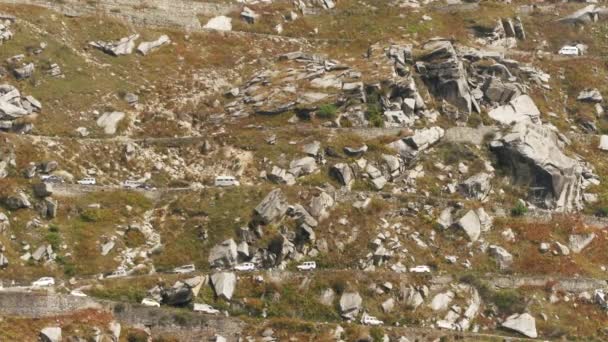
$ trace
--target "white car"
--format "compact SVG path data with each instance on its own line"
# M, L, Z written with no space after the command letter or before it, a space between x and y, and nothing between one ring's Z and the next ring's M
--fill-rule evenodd
M235 177L231 176L217 176L214 182L215 186L223 187L228 186L240 186L240 183Z
M77 181L78 184L83 185L96 185L96 180L95 178L87 177L89 178L84 178L80 180Z
M144 298L141 303L143 305L150 307L160 307L160 303L153 299L149 298Z
M373 316L372 316L365 314L364 314L361 321L363 325L378 326L382 325L385 323L384 322Z
M574 56L578 56L580 55L580 51L578 47L566 45L567 46L563 46L558 52L559 55Z
M210 314L218 314L221 312L220 311L207 304L205 304L195 303L193 307L193 311L198 312L200 312Z
M421 266L416 266L409 269L410 272L415 273L431 273L431 270L429 266L423 265L419 265Z
M72 290L70 293L71 296L82 297L87 297L87 295L85 293L78 289L74 289L76 290Z
M192 264L187 264L189 265L184 265L173 269L173 273L182 274L190 273L195 271L196 270L194 265Z
M125 180L122 185L124 188L131 189L135 189L141 186L143 183L138 181L132 180Z
M307 261L297 266L296 268L301 271L311 271L315 269L316 269L316 262L312 261Z
M252 263L243 263L235 266L234 269L238 271L254 271L255 269L255 265Z
M33 282L32 285L34 287L48 287L53 286L55 285L55 281L54 278L50 277L43 277Z

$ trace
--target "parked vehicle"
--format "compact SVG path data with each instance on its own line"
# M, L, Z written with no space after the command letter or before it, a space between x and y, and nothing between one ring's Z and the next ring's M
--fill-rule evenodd
M315 269L316 269L316 262L312 261L307 261L297 266L297 269L301 271L311 271Z
M52 175L43 175L40 177L43 182L48 183L63 183L65 182L63 178L58 176Z
M43 277L33 282L32 285L34 287L48 287L53 286L55 285L55 281L54 278L50 277Z
M190 273L195 271L195 266L192 264L187 264L189 265L184 265L173 269L173 273L183 274Z
M221 187L228 186L240 186L240 184L238 180L236 180L236 178L232 176L217 176L214 183L216 187L217 186Z
M70 295L78 297L87 297L87 295L85 293L78 289L77 289L70 291Z
M256 267L255 266L253 263L250 263L249 262L245 263L239 264L234 267L235 270L240 271L254 271Z
M363 325L378 326L382 325L385 323L384 322L373 316L372 316L365 314L364 314L361 321Z
M105 278L114 278L123 277L127 276L127 272L123 269L120 269L113 272Z
M413 273L431 273L431 270L429 266L423 265L419 265L419 266L412 267L409 271Z
M129 189L135 189L141 186L143 183L138 181L132 180L127 180L122 183L122 185L123 187Z
M160 307L160 303L153 299L149 298L144 298L141 303L143 305L150 307Z
M193 307L193 311L198 312L200 312L210 314L218 314L221 312L220 311L207 304L195 303Z
M566 45L562 47L558 52L559 55L574 56L578 56L581 54L579 48L575 46L572 46Z
M96 185L96 179L91 177L87 177L77 181L78 184L83 185Z

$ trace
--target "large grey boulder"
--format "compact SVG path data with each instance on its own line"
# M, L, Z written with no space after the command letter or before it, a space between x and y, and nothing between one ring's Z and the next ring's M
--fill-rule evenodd
M61 342L62 338L62 331L61 327L46 327L41 330L39 336L42 342Z
M582 187L583 178L586 169L583 163L567 156L561 151L559 137L550 127L524 122L520 122L511 127L508 133L492 142L490 147L497 154L499 165L511 176L513 184L534 187L541 202L535 204L562 212L568 212L581 209L583 192Z
M508 317L501 325L503 327L520 333L528 337L533 338L537 338L538 336L536 329L535 318L526 312L522 314L515 314Z
M97 41L93 41L88 44L91 46L97 48L101 50L106 53L114 56L127 55L132 53L135 46L135 41L139 38L139 34L135 34L127 37L121 38L120 40L112 42Z
M290 172L279 167L274 165L270 172L267 176L268 179L273 182L279 184L283 184L291 186L296 184L295 176Z
M8 267L9 263L9 261L7 257L2 253L0 253L0 268L4 268Z
M359 313L361 309L362 299L358 292L346 292L342 294L339 302L341 315L344 319L351 320L355 320Z
M505 270L510 268L513 262L513 257L507 250L500 246L495 245L491 245L488 250L490 254L495 258L501 270Z
M312 142L307 144L303 146L302 151L303 149L303 152L310 156L314 157L318 156L321 150L321 143L318 141L314 141Z
M51 183L42 182L34 185L33 188L34 193L37 197L44 198L52 195L53 193L53 184Z
M18 193L9 196L5 199L5 203L8 208L12 210L22 209L29 208L32 206L27 195L26 194L22 192L18 192Z
M8 218L5 213L0 212L0 233L1 233L9 229L10 227L10 222Z
M488 114L491 118L500 123L506 125L512 124L513 122L530 121L537 122L539 119L540 111L532 99L529 95L520 95L509 102L508 104L492 109Z
M406 307L410 309L415 309L421 305L425 301L421 293L411 285L407 286L404 284L401 285L400 294L401 298Z
M479 218L477 214L474 210L469 210L466 214L457 221L457 226L463 230L471 242L477 241L479 239L481 232L481 224Z
M585 248L593 241L595 237L595 233L589 233L587 234L574 234L569 236L569 244L570 250L575 253L579 253Z
M143 55L146 55L162 46L170 43L171 42L170 38L166 35L161 35L157 40L149 42L143 42L139 44L136 51Z
M293 217L298 225L306 225L313 228L318 226L318 222L301 204L295 204L297 205L290 206L288 210L288 214Z
M579 93L578 98L577 96L577 101L586 102L599 103L603 101L603 98L601 94L598 89L585 89Z
M268 224L283 217L288 209L288 204L286 199L284 195L280 189L274 189L259 203L254 210L254 219L258 222L262 224Z
M183 283L179 283L173 287L162 292L162 303L173 306L181 306L189 304L193 299L194 295L190 287Z
M218 16L209 20L204 26L205 30L206 29L221 31L231 31L232 29L232 22L231 24L232 19L230 17L224 16Z
M459 191L462 195L471 199L484 200L488 195L491 189L491 185L490 182L492 178L492 174L481 172L467 179L459 185Z
M34 72L35 68L34 64L33 63L29 63L19 68L14 68L13 73L16 79L20 80L28 78L32 76Z
M448 208L443 209L440 214L438 220L437 218L437 223L441 228L446 229L451 226L454 222L452 213L453 209L450 207L446 207Z
M331 167L330 174L341 184L347 187L351 187L355 180L355 176L353 170L348 164L344 163L338 163Z
M320 221L326 219L329 215L329 210L333 207L335 202L332 196L325 192L321 192L319 195L312 198L310 206L310 214L315 217Z
M430 308L434 311L444 311L448 309L450 303L451 303L455 296L454 292L450 291L446 291L448 292L440 293L434 296L429 305Z
M456 107L461 111L468 114L477 106L474 99L471 95L471 91L468 84L465 69L454 48L450 41L446 40L432 40L423 45L423 51L416 63L416 68L432 94L440 99L443 99Z
M314 173L317 169L317 165L316 160L311 156L306 157L294 160L290 163L289 170L290 173L297 177Z
M433 127L416 130L413 135L393 142L387 145L389 147L395 149L402 158L409 161L417 157L419 153L427 149L439 141L445 134L445 130L440 127L437 126Z
M229 239L213 247L209 252L208 261L211 267L229 268L235 265L237 261L238 254L237 249L237 245L233 239Z
M211 282L213 286L216 296L224 298L230 300L233 296L236 285L236 274L229 272L222 272L211 275Z
M559 19L560 22L568 24L580 24L582 25L598 21L599 15L599 9L594 5L589 5L584 7L565 17Z
M123 112L108 112L100 116L97 121L97 125L103 129L105 134L111 135L115 134L117 130L117 126L120 121L124 119L125 115Z

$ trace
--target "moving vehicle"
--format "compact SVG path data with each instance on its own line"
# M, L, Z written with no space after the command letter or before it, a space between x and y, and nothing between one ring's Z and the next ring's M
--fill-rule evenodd
M246 262L248 263L245 263L239 264L234 267L235 270L240 271L254 271L255 269L255 265L252 263Z
M150 307L160 307L160 303L153 299L149 298L144 298L141 303L143 305Z
M373 316L372 316L365 314L364 314L361 320L361 323L365 325L375 326L379 326L384 324L384 322Z
M135 189L141 186L143 183L138 181L132 180L127 180L122 183L122 185L123 187L129 189Z
M558 52L559 55L574 56L578 56L580 55L580 51L578 47L566 45L562 47Z
M78 289L75 289L70 292L70 295L78 297L87 297L87 295L85 293Z
M240 186L240 182L234 177L232 176L217 176L214 183L215 185L220 187L225 186Z
M78 184L83 185L96 185L96 179L91 177L87 177L77 181Z
M198 312L200 312L210 314L218 314L221 312L220 311L207 304L195 303L193 307L193 311Z
M32 285L34 287L48 287L53 286L55 285L55 281L54 278L50 277L43 277L33 282Z
M419 266L412 267L409 271L413 273L431 273L431 270L429 266L423 265L419 265Z
M301 271L311 271L315 269L316 269L316 262L312 261L307 261L297 266L297 269Z
M190 273L195 271L195 266L192 264L187 264L189 265L184 265L173 269L173 273L183 274Z

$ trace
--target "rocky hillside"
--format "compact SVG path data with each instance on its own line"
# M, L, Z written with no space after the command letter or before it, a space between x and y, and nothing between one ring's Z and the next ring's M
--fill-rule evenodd
M400 341L607 340L608 197L608 118L602 97L608 94L606 62L608 27L608 4L573 1L409 0L282 0L76 1L0 0L0 341Z

